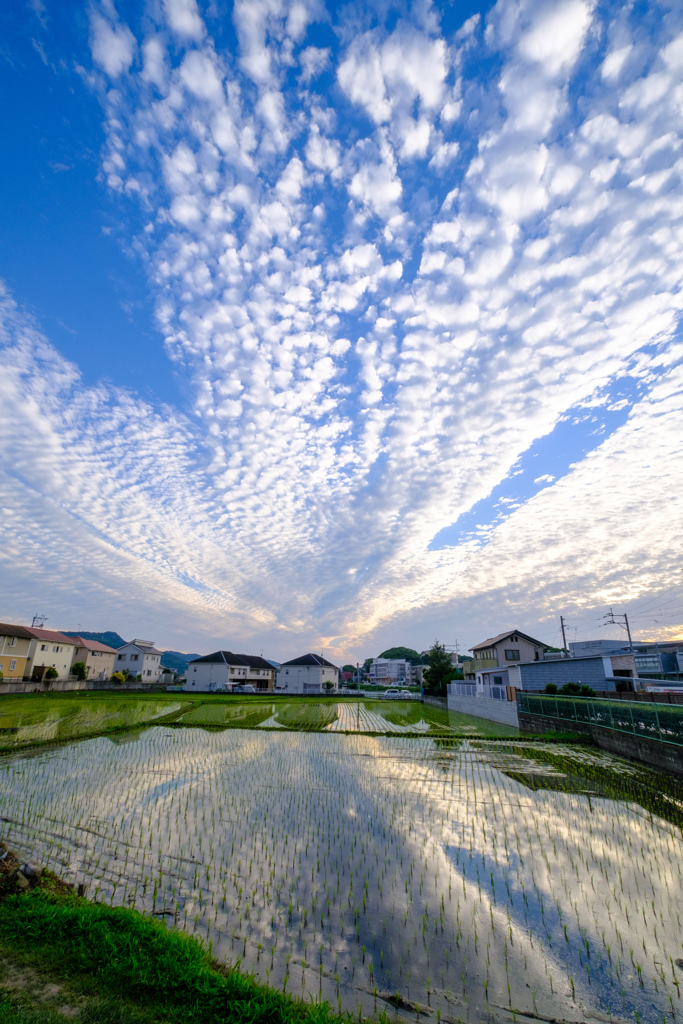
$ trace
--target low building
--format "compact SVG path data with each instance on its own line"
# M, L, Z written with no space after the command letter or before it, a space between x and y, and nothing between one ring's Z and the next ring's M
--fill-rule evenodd
M108 680L113 672L118 651L97 641L78 636L72 638L76 645L73 657L72 666L80 662L86 665L86 679L94 681L103 681Z
M47 678L48 670L52 668L56 671L57 675L51 678L66 680L70 677L76 643L75 639L57 631L42 629L31 627L26 628L31 637L23 678L40 683Z
M634 655L621 652L604 655L570 657L557 660L547 660L522 664L508 668L509 685L525 691L542 691L549 682L559 687L570 682L591 686L595 691L615 691L618 687L631 689L638 685Z
M114 671L121 672L128 671L131 676L138 677L145 683L158 683L162 674L161 661L162 652L157 650L154 646L154 642L136 639L117 649Z
M318 655L310 653L283 663L278 673L277 680L277 688L289 694L312 695L338 692L339 684L339 669L323 657Z
M26 674L26 665L31 642L34 638L28 628L18 625L0 623L0 671L5 681L12 680L17 681L23 679Z
M462 666L465 679L474 681L478 686L504 685L516 685L509 680L509 668L518 664L539 661L543 659L545 648L543 643L517 630L511 630L488 639L470 649L473 656L473 660L465 662Z
M259 656L240 654L221 650L209 655L195 659L189 663L186 675L186 682L183 689L193 691L231 691L238 685L251 684L259 692L273 691L276 669L270 662Z

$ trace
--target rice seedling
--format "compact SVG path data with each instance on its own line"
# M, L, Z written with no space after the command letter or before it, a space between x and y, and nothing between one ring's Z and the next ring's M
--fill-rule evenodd
M679 981L683 791L676 783L589 749L437 738L432 728L416 736L416 705L406 712L406 723L389 721L398 711L362 706L362 725L384 722L411 733L385 736L343 735L348 706L333 702L287 707L287 702L244 702L199 704L190 711L195 727L156 726L136 735L118 734L22 756L12 755L0 763L1 836L13 847L79 884L98 902L135 907L210 944L215 957L241 966L272 986L368 1015L381 1006L418 1005L451 1020L498 1006L518 1014L573 1018L595 1013L653 1021L680 1008ZM209 722L199 714L205 707L228 708ZM230 725L268 712L253 729ZM257 726L277 717L281 728L266 732Z

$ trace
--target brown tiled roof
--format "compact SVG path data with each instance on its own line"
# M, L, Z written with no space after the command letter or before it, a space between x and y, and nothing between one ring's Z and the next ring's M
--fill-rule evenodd
M27 631L31 637L42 640L54 643L60 643L76 646L76 638L63 634L57 631L41 629L32 627L27 627Z
M116 653L116 649L96 641L78 636L75 636L71 638L79 647L84 647L89 650L107 653Z
M29 639L33 639L33 634L26 627L18 625L4 623L0 623L0 635L5 636L15 636L19 638Z

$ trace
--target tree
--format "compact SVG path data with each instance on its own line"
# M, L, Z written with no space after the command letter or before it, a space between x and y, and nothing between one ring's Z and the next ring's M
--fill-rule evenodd
M119 671L112 673L111 677L111 681L117 684L123 684L125 681L125 677L123 673Z
M431 694L441 696L447 696L447 684L455 678L457 671L452 663L450 654L446 652L444 645L435 640L429 651L429 667L423 673L426 691Z
M329 691L330 690L334 688L334 684L333 682L329 680L325 680L322 685L324 689Z
M356 666L349 664L347 664L343 666L342 671L347 672L355 673L356 671Z
M397 646L384 651L379 657L391 660L404 660L408 661L412 664L419 664L421 660L420 654L416 650L401 646Z
M83 681L87 679L88 670L85 662L77 662L72 665L72 674L75 675L78 680Z
M372 658L366 658L363 664L362 669L363 672L368 672L369 668L372 663L374 659Z
M58 678L59 672L53 667L49 667L44 675L46 679L50 680Z

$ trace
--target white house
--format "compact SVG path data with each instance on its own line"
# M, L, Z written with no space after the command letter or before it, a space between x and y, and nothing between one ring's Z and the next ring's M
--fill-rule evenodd
M274 687L275 669L271 663L258 656L238 654L221 650L209 655L195 659L189 663L186 675L186 683L182 689L192 691L212 691L219 690L228 691L241 684L250 684L260 692L272 691Z
M136 639L118 648L114 665L114 671L122 672L127 669L132 676L139 676L142 682L149 683L155 683L159 681L162 671L160 660L163 652L157 650L154 646L154 642Z
M282 664L277 675L277 689L291 694L338 693L339 669L323 657L318 655L310 653Z
M24 671L24 678L34 681L43 681L49 668L56 669L58 679L68 679L71 671L71 667L76 647L76 642L74 638L55 631L31 627L26 627L27 632L33 637L30 643Z

